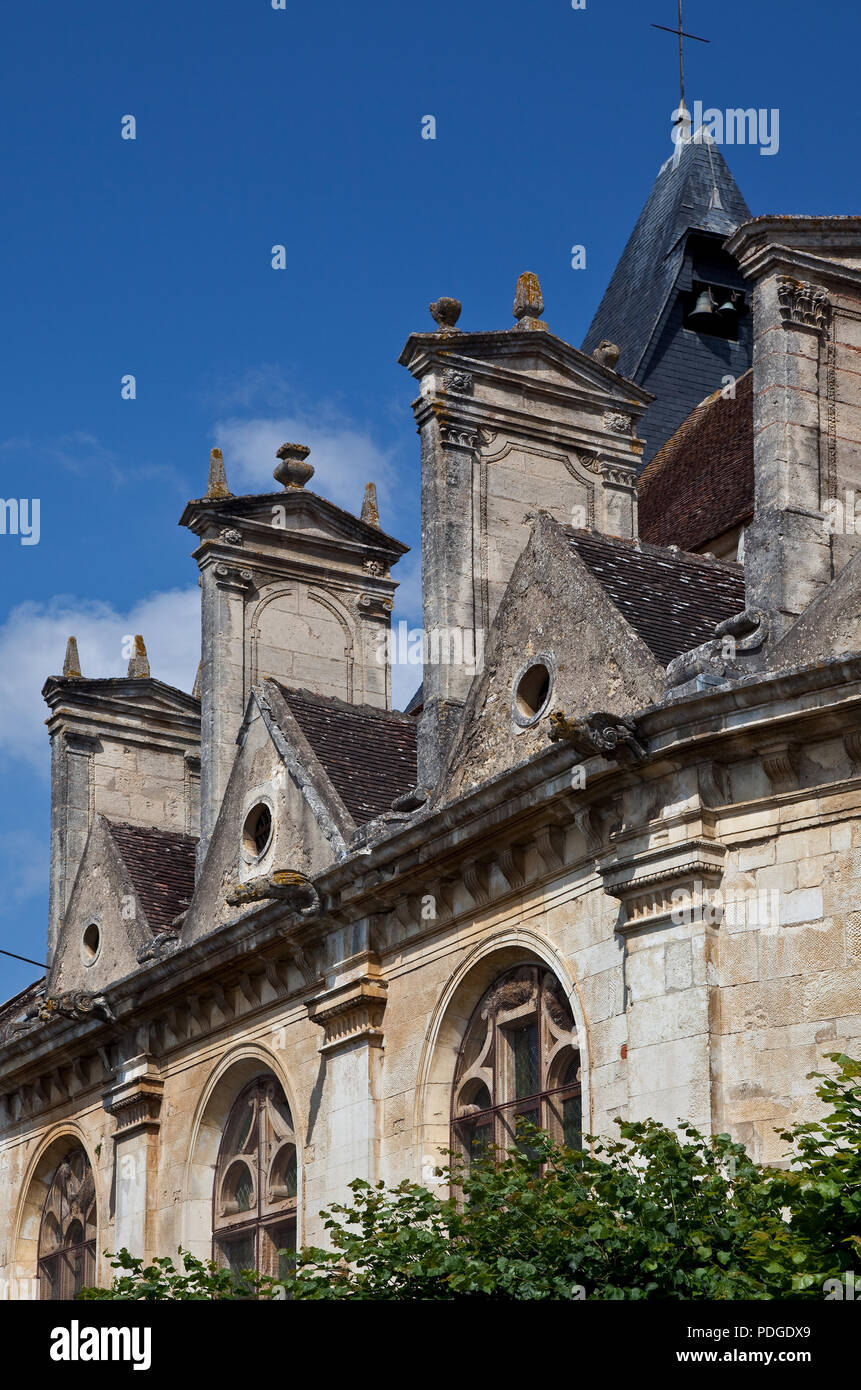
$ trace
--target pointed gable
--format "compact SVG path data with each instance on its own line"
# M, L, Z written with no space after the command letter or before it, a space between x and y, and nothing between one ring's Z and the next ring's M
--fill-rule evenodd
M541 512L534 524L530 540L516 565L488 637L482 669L473 682L440 786L447 802L516 765L520 765L549 746L548 716L557 709L569 717L582 717L595 710L608 710L622 716L659 700L665 690L664 666L617 599L622 597L619 585L611 583L594 556L590 566L573 543L578 534ZM523 717L517 697L528 671L544 667L550 677L543 705L534 717Z

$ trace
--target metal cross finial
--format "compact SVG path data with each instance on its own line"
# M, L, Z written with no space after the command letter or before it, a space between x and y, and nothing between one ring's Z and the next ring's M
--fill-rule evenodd
M684 54L683 43L685 38L709 44L710 40L684 32L683 27L683 0L678 0L678 29L671 29L666 26L655 24L651 26L667 32L677 34L679 41L679 57L680 79L681 107L685 107L684 66Z

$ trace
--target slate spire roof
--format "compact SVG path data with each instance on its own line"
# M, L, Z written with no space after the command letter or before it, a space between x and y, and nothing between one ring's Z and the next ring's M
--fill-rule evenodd
M659 328L683 263L687 233L701 231L727 237L752 214L716 144L691 141L683 144L677 164L674 155L663 165L619 261L583 343L583 350L591 353L601 340L608 339L622 348L617 371L630 380L639 381L638 373Z

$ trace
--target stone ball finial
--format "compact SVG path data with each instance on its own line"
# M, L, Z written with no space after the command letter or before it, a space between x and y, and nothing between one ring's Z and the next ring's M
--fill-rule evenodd
M516 327L530 329L547 327L540 317L545 307L538 277L534 272L525 272L518 277L512 313L517 321Z
M285 489L302 489L316 471L306 460L310 452L310 447L294 443L285 443L276 452L276 457L281 460L272 473L274 478L283 485Z
M453 331L462 312L462 303L457 299L443 296L429 305L430 312L438 326L438 331Z
M602 340L594 350L592 355L600 364L614 371L619 360L621 351L619 346L607 340Z

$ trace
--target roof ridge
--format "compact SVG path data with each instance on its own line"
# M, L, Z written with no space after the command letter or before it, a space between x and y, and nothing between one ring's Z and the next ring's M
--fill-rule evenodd
M174 838L185 839L195 844L199 843L199 837L191 835L187 832L165 828L135 824L131 822L117 821L103 815L102 817L112 831L116 829L153 834Z
M403 711L383 708L365 703L346 701L336 696L327 696L311 691L304 687L290 687L277 678L269 677L282 693L289 704L291 698L305 699L317 705L349 714L352 713L364 717L368 716L407 722L412 727L416 721Z
M625 547L633 552L656 556L661 558L669 556L677 561L681 560L688 561L710 568L718 565L732 574L743 574L743 566L736 562L693 551L687 551L676 545L659 545L639 538L628 538L571 526L562 523L562 529L573 537L578 536L599 542L607 542Z

